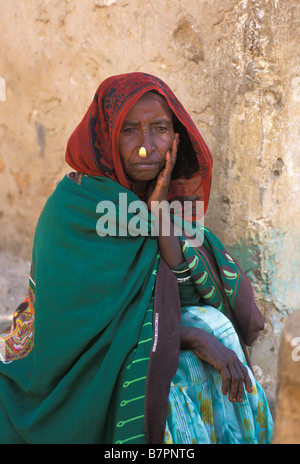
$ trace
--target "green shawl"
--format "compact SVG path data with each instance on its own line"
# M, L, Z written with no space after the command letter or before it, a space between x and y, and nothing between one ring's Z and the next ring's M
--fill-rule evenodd
M48 200L38 222L34 242L29 292L26 301L17 309L10 334L2 337L0 354L4 363L0 363L0 443L90 443L159 443L163 436L169 384L176 370L180 343L180 304L176 279L159 257L157 239L147 234L134 237L124 233L119 236L100 236L96 233L97 205L100 201L114 201L118 218L119 193L127 193L128 203L138 199L134 194L107 177L65 176ZM205 245L197 249L190 247L187 238L181 237L184 252L200 294L205 302L238 319L241 310L245 327L244 338L254 338L262 323L254 306L249 309L249 289L243 274L213 234L204 228ZM240 310L239 301L245 303L245 294L248 301ZM147 229L147 220L142 226Z

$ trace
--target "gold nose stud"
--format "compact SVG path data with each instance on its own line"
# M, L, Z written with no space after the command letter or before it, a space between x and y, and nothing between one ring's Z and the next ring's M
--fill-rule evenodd
M139 155L141 158L145 158L147 157L147 153L145 147L141 147L139 151Z

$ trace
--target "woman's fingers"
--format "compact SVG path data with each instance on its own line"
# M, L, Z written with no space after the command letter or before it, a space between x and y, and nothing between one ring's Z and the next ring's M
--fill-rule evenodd
M232 402L236 401L240 402L243 400L244 392L244 386L249 393L253 392L252 391L252 382L245 366L237 359L236 362L227 366L227 370L229 374L229 381L227 376L225 379L225 385L223 389L227 391L226 395L229 391L229 400Z
M177 157L177 153L179 142L179 134L177 133L175 133L175 135L174 139L170 153L171 157L172 169L174 168L176 161Z
M172 171L175 165L177 157L177 152L179 141L179 134L176 133L174 139L171 149L167 151L166 156L165 168L164 169L162 173L164 178L169 180L171 176Z
M164 179L169 182L170 176L171 178L171 174L173 167L171 151L169 149L166 154L165 162L165 166L161 174Z
M222 388L222 392L224 395L228 395L229 400L232 402L236 401L240 401L243 396L243 382L233 365L223 366L219 372L222 377L222 381L223 383Z
M235 366L231 365L229 367L230 377L231 375L230 384L229 400L233 402L237 400L237 396L239 388L240 378L238 373L236 370Z
M177 149L179 142L179 134L175 134L175 136L172 147L171 149L167 151L165 161L165 165L163 169L160 173L155 181L155 199L161 200L166 199L170 181L172 171L176 162L177 156Z
M244 374L244 382L246 389L249 393L252 393L253 390L252 381L249 375L247 368L243 365L242 366Z
M231 382L231 376L229 371L226 366L225 364L224 366L222 366L219 372L222 378L222 393L225 395L227 395L229 391Z
M228 395L229 400L232 402L236 401L241 402L243 398L244 394L244 386L249 393L253 392L252 391L252 382L245 366L237 358L235 361L223 364L219 372L222 378L223 385L222 386L222 392L224 395Z

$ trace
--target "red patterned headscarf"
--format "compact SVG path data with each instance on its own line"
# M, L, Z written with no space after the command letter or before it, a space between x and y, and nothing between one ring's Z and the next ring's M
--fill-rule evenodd
M168 199L195 200L204 200L204 211L206 211L208 203L211 183L212 157L202 137L187 112L167 85L157 77L147 74L138 72L109 77L98 88L93 101L81 122L72 134L67 144L66 157L66 162L78 172L96 176L106 176L116 181L126 188L131 189L130 183L124 172L118 150L118 138L124 118L130 109L144 93L155 90L165 98L170 108L181 123L185 126L195 151L200 170L191 177L171 180L169 188Z

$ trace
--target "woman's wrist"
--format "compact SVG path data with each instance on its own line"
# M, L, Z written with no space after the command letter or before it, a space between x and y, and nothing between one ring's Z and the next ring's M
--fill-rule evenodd
M199 343L199 337L203 331L200 329L195 327L183 326L181 329L180 337L181 341L181 349L184 350L189 350L194 351L195 347L196 349L196 344Z

